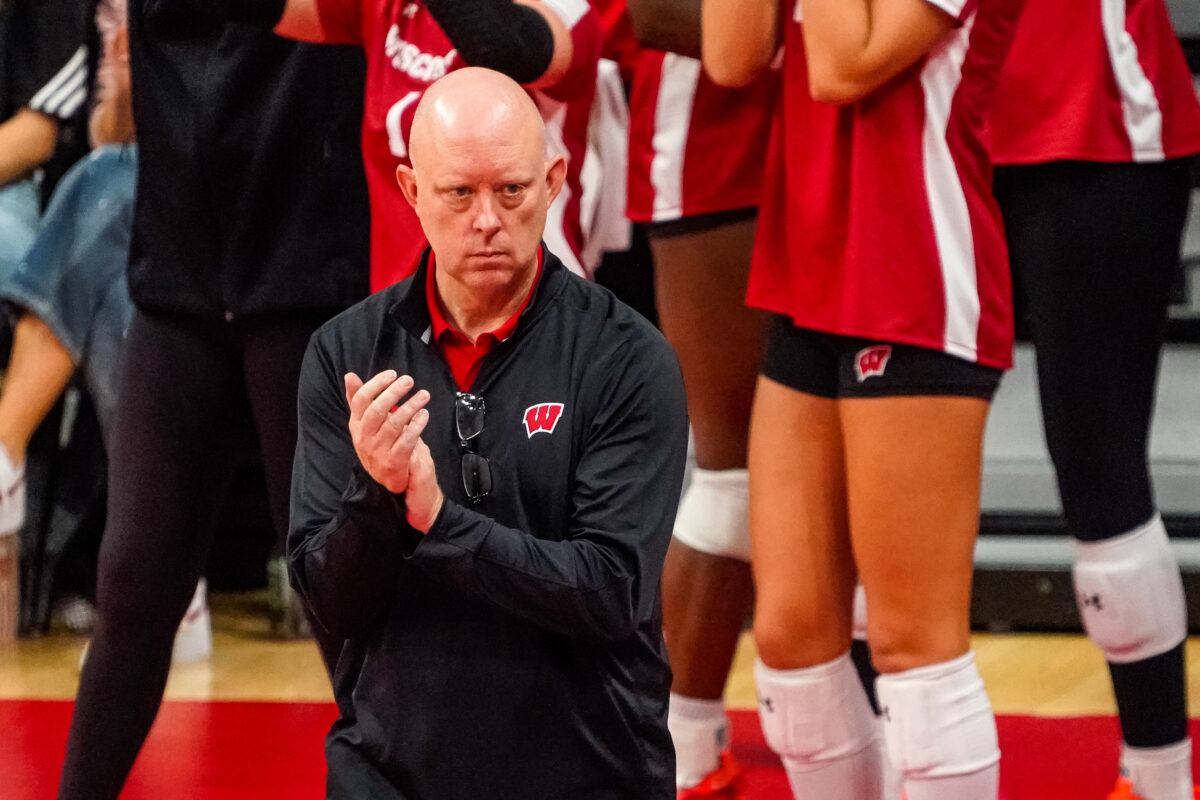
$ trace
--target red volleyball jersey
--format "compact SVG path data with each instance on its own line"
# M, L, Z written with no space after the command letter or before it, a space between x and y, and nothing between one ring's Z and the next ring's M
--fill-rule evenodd
M367 63L362 142L372 216L372 250L371 289L375 292L412 274L426 241L417 218L399 188L395 174L398 164L409 164L407 144L415 107L428 86L447 72L467 65L427 9L419 0L318 0L318 11L328 42L360 44L366 51ZM548 246L567 266L581 274L582 234L579 221L580 171L586 147L587 123L595 87L600 38L595 14L585 0L544 0L544 4L560 16L572 34L573 60L565 76L553 86L530 91L544 118L551 147L568 158L568 177L565 185L549 212L545 237Z
M632 79L634 70L641 48L633 33L632 20L628 12L626 0L590 0L597 12L603 40L602 57L616 62L620 68L622 80L628 84Z
M1190 73L1163 0L1028 0L996 94L991 125L991 149L996 164L1023 164L1062 160L1117 162L1157 161L1200 153L1200 107Z
M711 81L695 58L644 49L637 62L630 99L630 124L627 216L634 221L671 221L682 217L758 206L766 151L770 134L772 114L780 85L779 71L770 70L750 86L738 89L722 88Z
M858 103L840 107L816 102L810 97L799 2L784 24L783 87L772 134L748 294L749 304L790 317L798 327L926 347L1001 369L1011 365L1012 317L1010 278L1000 213L991 194L990 165L981 139L992 92L1012 34L1021 0L929 0L961 23L917 63Z

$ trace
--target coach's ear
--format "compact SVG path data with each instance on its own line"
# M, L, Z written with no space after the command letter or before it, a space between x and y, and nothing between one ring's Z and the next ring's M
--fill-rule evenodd
M415 173L412 167L401 164L397 168L396 175L398 183L406 199L415 210L417 204L417 182Z
M546 160L546 179L548 198L547 207L552 205L563 186L567 175L567 164L565 158L561 155L555 155Z

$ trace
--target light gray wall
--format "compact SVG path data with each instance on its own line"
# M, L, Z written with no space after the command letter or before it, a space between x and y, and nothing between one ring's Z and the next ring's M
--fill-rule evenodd
M1166 0L1174 24L1180 36L1200 37L1200 0Z

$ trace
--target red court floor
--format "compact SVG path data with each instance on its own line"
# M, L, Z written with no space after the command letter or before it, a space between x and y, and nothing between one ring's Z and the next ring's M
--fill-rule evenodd
M323 797L322 735L336 714L329 703L167 701L123 796L127 800L152 800L317 799ZM998 719L1003 752L1002 789L1004 800L1102 800L1113 784L1117 747L1117 727L1113 717L1048 718L1005 714ZM52 797L69 721L71 702L58 700L0 700L0 726L4 743L0 750L0 796L9 800L44 800ZM764 744L754 712L734 711L735 753L748 768L748 800L787 800L790 796L777 760ZM1194 722L1193 737L1200 733Z

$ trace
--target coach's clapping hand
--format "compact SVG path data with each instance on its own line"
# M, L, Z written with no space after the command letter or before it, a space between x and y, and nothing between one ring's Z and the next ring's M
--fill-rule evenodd
M345 374L346 397L350 407L349 428L355 450L365 470L379 483L393 493L400 494L408 491L410 480L410 465L416 452L423 452L428 459L428 449L419 438L429 419L429 413L424 407L431 398L427 390L416 391L401 405L400 400L413 389L414 381L409 375L398 376L394 370L385 370L364 383L356 373Z

